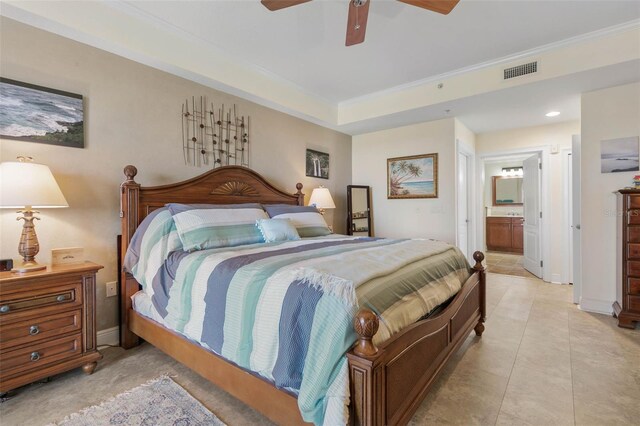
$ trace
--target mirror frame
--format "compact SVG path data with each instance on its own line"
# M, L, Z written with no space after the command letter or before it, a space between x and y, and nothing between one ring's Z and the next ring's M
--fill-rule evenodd
M367 205L367 223L368 235L369 237L373 236L371 212L370 186L362 185L348 185L347 188L347 235L353 235L352 225L353 221L352 214L353 214L352 199L352 189L366 189Z
M521 206L523 205L522 201L521 203L497 203L496 200L496 188L497 180L500 179L511 179L518 178L522 179L522 176L492 176L492 202L493 206L497 207L512 206Z

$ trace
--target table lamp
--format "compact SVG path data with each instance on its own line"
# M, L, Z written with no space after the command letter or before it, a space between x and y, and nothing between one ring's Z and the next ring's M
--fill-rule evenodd
M336 208L335 204L327 187L320 186L320 187L313 189L309 202L309 205L314 205L322 215L325 209L332 209Z
M12 269L13 272L28 272L46 269L46 265L40 265L34 259L39 250L39 245L34 226L34 220L40 218L33 215L38 212L33 208L55 208L68 207L68 204L49 168L45 165L33 163L31 157L18 157L18 162L6 162L0 163L0 207L21 209L17 212L23 214L16 219L23 220L23 227L17 252L23 257L23 262Z

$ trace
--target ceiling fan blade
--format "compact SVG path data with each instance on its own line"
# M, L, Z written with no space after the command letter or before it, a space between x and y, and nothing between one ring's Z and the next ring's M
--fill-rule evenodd
M369 9L369 1L364 2L360 6L356 6L356 2L354 0L350 0L349 5L348 20L347 24L346 41L345 45L350 46L364 42Z
M274 11L293 6L305 3L312 0L261 0L261 2L265 7L271 11Z
M398 0L398 1L415 6L446 15L450 13L460 0Z

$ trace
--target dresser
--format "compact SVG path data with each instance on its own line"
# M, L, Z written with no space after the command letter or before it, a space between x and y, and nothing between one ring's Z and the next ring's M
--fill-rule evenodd
M23 385L79 367L87 374L91 374L102 357L97 350L95 314L95 298L96 272L103 267L90 261L78 264L54 266L41 271L22 274L0 272L0 394Z
M618 326L628 328L634 328L634 322L640 321L640 190L628 189L618 191L617 218L617 250L616 299L613 305L614 314L618 319Z
M516 216L487 216L486 221L486 239L487 249L491 251L506 252L523 254L523 218Z

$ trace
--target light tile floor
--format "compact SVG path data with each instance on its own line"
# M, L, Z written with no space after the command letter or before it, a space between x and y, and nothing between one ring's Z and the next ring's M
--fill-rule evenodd
M487 271L499 274L502 274L518 276L530 278L534 278L536 277L523 267L523 255L490 251L485 254Z
M412 425L454 424L463 425L638 425L640 416L640 330L619 329L613 317L582 312L571 303L571 287L545 283L540 280L489 273L487 299L488 315L485 334L480 338L470 335L461 350L450 360L411 422ZM19 390L16 396L0 405L0 421L2 425L39 425L58 420L87 406L96 404L162 374L169 374L179 383L229 425L271 424L267 419L147 344L131 350L108 349L93 376L86 376L78 370L57 376L51 383L29 385Z

